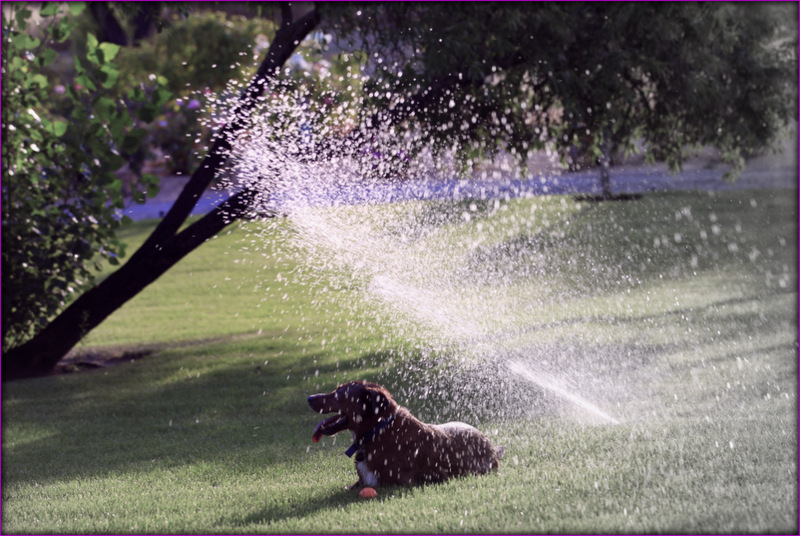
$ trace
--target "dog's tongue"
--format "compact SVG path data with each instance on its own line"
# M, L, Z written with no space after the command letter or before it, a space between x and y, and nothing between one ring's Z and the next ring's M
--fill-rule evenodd
M324 422L323 420L322 422L318 423L318 424L313 434L312 438L313 442L317 443L322 436L323 436L323 432L322 430Z
M343 415L336 415L320 422L317 426L313 434L312 439L316 444L323 435L333 435L344 429L347 423L347 418Z

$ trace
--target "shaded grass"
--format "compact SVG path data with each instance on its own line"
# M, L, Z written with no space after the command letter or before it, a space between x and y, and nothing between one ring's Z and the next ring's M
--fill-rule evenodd
M642 532L797 532L797 277L796 192L662 193L622 205L577 206L565 197L513 201L494 216L507 220L470 260L518 266L520 258L547 258L565 268L546 277L550 299L541 299L541 323L517 334L545 354L578 368L585 367L616 384L606 398L624 419L621 425L587 425L558 411L508 419L483 414L478 426L509 449L498 473L425 487L381 489L377 501L361 501L341 488L356 480L351 461L340 454L350 443L344 436L309 442L318 417L308 410L304 397L350 378L379 379L392 388L400 402L427 419L447 405L452 392L433 388L429 399L414 398L413 379L392 372L417 359L422 367L428 358L406 350L391 329L370 319L369 311L350 304L360 299L355 288L330 283L322 294L319 276L290 254L285 221L256 239L238 228L200 248L93 332L80 351L156 344L154 355L112 368L3 385L3 528L6 533L121 533ZM515 293L543 291L533 263L505 283ZM458 218L439 218L430 225L451 226L453 234L478 232ZM521 222L533 205L542 217L533 225L514 228L514 211ZM129 246L144 238L151 222L130 228ZM762 252L751 261L752 246Z

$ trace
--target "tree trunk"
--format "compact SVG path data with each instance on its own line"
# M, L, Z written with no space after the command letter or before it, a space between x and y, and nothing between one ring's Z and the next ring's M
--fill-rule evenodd
M225 161L230 139L247 124L248 116L268 81L292 54L299 44L321 21L316 8L296 21L292 20L291 8L282 9L283 21L257 73L242 96L242 101L235 112L236 121L221 132L209 153L198 167L171 208L150 236L125 264L99 284L85 292L31 340L5 353L2 358L2 382L50 374L60 360L89 332L120 307L157 279L185 256L234 221L245 215L254 192L242 191L222 203L202 218L182 231L178 232L201 196Z
M602 198L607 201L612 199L613 195L611 187L610 173L611 159L611 145L609 141L610 137L607 128L604 132L604 137L601 146L601 152L600 163L601 173L600 180L601 184Z
M609 200L612 199L613 195L611 187L609 165L607 157L604 154L601 164L601 174L600 178L602 194L602 198L605 200Z
M92 329L97 326L111 314L153 282L189 253L244 214L249 205L252 192L244 191L233 196L187 228L163 243L144 245L136 251L128 261L99 284L85 292L32 339L6 353L2 360L2 373L3 381L39 376L49 374L61 358L65 355Z

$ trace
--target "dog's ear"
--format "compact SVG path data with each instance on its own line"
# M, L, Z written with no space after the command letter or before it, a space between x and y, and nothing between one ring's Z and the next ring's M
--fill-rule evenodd
M378 415L389 407L389 402L385 394L378 390L372 389L366 389L365 416L369 417Z

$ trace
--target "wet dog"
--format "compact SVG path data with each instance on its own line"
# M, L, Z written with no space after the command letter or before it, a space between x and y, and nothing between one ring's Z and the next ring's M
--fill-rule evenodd
M330 393L313 395L307 399L311 409L321 414L336 413L318 424L312 438L315 443L324 435L330 436L344 430L350 430L354 442L346 452L347 456L354 456L359 479L351 488L382 485L410 485L442 481L452 477L470 474L483 474L497 469L505 450L502 446L495 448L481 432L466 423L454 422L438 425L425 424L417 419L405 408L398 405L385 388L373 383L352 380Z

